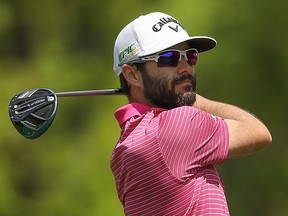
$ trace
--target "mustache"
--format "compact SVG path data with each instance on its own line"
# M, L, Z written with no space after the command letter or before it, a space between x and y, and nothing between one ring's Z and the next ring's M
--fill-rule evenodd
M182 81L187 80L193 81L193 76L190 74L185 74L178 76L174 78L172 82L174 83Z
M176 84L176 83L186 80L190 80L194 86L194 82L195 78L190 74L183 74L181 75L180 75L176 77L172 80L172 86L173 90L174 88Z

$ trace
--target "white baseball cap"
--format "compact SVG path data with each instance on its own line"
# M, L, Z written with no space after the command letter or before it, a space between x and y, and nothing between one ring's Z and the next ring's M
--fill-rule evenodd
M122 65L131 62L135 62L139 58L153 54L186 41L191 47L197 49L200 53L211 49L215 47L217 43L215 39L205 36L196 36L190 37L180 22L171 16L160 12L154 12L139 17L124 27L119 34L114 45L114 71L119 76L122 72Z

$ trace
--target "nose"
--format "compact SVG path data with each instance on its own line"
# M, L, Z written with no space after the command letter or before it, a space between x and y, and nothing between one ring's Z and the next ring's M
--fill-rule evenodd
M187 57L183 55L182 54L181 59L177 67L177 73L180 74L188 73L192 74L193 70L194 67L189 64L186 59Z

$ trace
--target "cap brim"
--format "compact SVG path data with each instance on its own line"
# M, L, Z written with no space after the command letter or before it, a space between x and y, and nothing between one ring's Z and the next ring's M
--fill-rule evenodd
M214 48L217 44L217 41L214 39L210 37L204 36L194 36L181 40L183 41L178 41L176 42L178 43L166 41L168 42L164 44L160 44L152 49L148 50L145 52L139 55L139 57L142 57L154 54L159 52L165 50L182 43L187 42L191 48L194 48L198 50L198 52L204 52Z
M202 36L199 36L195 37L191 37L190 40L187 41L190 47L198 50L198 52L204 52L214 48L217 44L217 41L214 39L210 37Z

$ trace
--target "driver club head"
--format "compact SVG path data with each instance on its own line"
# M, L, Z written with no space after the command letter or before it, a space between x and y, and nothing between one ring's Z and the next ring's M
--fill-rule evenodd
M48 89L42 88L37 88L20 93L14 96L11 100L8 107L9 111L9 115L12 122L14 126L20 134L26 138L31 139L35 139L39 137L46 132L46 131L52 123L56 114L58 105L57 102L57 98L56 94L52 91Z

